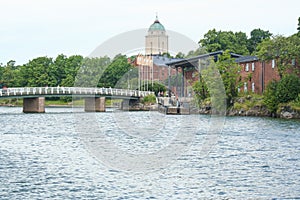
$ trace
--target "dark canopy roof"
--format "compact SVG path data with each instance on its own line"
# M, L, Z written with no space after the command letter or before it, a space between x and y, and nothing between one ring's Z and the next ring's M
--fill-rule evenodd
M176 61L166 63L166 65L177 68L178 67L193 67L199 65L197 64L199 60L200 59L206 58L210 57L213 57L216 62L218 59L218 55L224 54L223 53L223 51L215 51L217 52L213 52L205 54L204 54L190 58L186 59L183 59ZM236 58L242 57L243 56L238 54L232 53L230 53L231 57Z
M250 62L259 60L258 57L254 56L243 56L238 58L237 57L236 62L239 63L246 62Z

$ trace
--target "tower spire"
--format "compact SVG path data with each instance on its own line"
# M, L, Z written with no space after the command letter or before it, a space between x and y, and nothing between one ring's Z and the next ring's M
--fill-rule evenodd
M155 22L159 22L158 17L158 13L156 11L156 18Z

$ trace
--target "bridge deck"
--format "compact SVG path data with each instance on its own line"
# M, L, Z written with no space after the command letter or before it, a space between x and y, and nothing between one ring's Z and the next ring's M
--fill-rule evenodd
M14 88L0 89L0 98L20 98L43 97L66 96L92 97L94 96L96 97L105 96L103 97L124 98L138 98L146 96L150 94L154 94L154 92L146 91L129 90L125 89L107 88L94 88L74 87L27 87L23 88Z

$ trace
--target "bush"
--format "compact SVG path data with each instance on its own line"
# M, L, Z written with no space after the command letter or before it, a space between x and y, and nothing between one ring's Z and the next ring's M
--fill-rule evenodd
M156 96L152 94L145 96L142 101L143 104L147 104L148 105L157 103L156 102Z
M153 85L150 83L149 82L148 86L144 85L141 86L140 90L146 90L147 87L148 91L152 91L155 92L155 95L158 95L158 92L165 92L167 90L165 85L162 84L158 82L154 82Z
M300 78L294 74L290 74L283 77L278 83L278 85L276 91L276 97L280 103L286 103L295 100L300 92Z
M266 90L264 94L264 102L270 112L275 113L278 108L279 103L286 103L294 101L298 101L300 90L300 78L294 74L290 74L285 76L278 82L274 81L273 81L268 85Z
M276 94L278 82L274 81L273 81L269 83L265 92L264 93L264 97L263 99L264 103L269 111L273 113L276 113L278 106L279 102L277 98L276 99Z

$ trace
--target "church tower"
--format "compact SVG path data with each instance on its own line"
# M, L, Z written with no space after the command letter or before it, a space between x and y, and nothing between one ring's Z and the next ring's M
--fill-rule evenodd
M156 15L156 19L153 24L149 27L148 31L148 35L146 36L145 43L145 54L148 55L158 55L169 52L168 51L168 36L166 35L166 31L164 27L159 21L157 16Z

